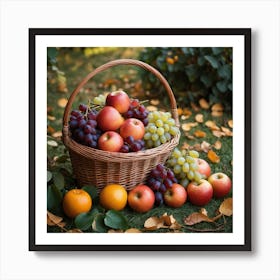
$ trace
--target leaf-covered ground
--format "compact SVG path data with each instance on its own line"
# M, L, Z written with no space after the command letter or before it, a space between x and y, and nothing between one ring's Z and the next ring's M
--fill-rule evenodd
M119 58L137 58L140 49L124 48L91 48L85 49L75 48L70 50L66 49L59 49L56 63L48 68L48 130L47 134L48 146L48 208L49 212L48 219L48 232L65 232L70 230L79 231L74 221L64 216L60 202L65 191L75 187L75 179L73 178L71 165L67 151L61 141L62 118L67 101L72 91L77 85L90 71L108 61ZM204 99L198 103L186 108L184 104L177 104L180 117L181 129L181 136L179 148L184 149L190 148L198 151L201 158L205 159L211 165L212 173L222 172L232 178L232 116L224 111L217 103L213 109ZM214 199L202 209L188 202L180 208L175 209L165 206L156 207L144 214L140 214L133 211L127 206L121 213L127 220L127 228L135 228L144 232L150 230L143 226L149 218L160 219L166 212L168 217L172 217L173 226L160 226L161 220L153 220L148 222L159 221L158 229L151 232L164 232L168 231L175 232L232 232L232 215L221 215L219 209L224 199ZM144 100L149 98L149 104L144 104L151 109L169 110L166 102L162 102L161 96L151 98L148 91L144 90L137 68L123 66L110 70L97 76L82 89L74 103L74 108L81 102L85 102L93 96L121 88L125 90L130 96ZM213 222L205 221L188 225L184 223L186 217L197 212L207 213L208 218L218 217ZM105 214L102 209L97 207L99 213ZM232 197L232 192L226 197ZM90 226L87 231L92 231Z

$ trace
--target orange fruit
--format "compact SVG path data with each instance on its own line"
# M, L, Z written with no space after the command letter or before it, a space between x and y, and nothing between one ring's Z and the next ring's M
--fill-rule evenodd
M123 209L126 206L127 202L127 192L125 188L121 185L115 184L110 184L106 186L105 186L100 193L100 204L107 210L114 210L118 211Z
M82 213L87 212L91 209L92 205L92 200L89 194L85 191L81 189L73 189L69 191L68 191L63 198L63 209L66 215L71 218L75 218L78 215Z

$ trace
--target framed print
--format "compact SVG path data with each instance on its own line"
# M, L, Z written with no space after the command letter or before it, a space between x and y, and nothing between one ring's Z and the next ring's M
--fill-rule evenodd
M30 152L29 157L30 182L29 195L29 249L33 251L86 250L123 250L208 251L251 251L251 29L234 29L29 29Z

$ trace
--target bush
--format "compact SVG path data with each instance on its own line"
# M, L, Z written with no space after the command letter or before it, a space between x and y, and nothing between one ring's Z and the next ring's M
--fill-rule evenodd
M210 104L221 102L227 110L231 110L232 104L232 48L226 48L216 47L208 48L189 47L173 48L165 47L163 48L146 48L141 52L139 60L142 60L158 69L165 77L168 81L174 92L177 102L181 104L188 105L192 102L196 103L202 97L209 101ZM152 95L162 94L163 88L159 86L159 81L151 74L143 70L142 76L144 87L150 91Z

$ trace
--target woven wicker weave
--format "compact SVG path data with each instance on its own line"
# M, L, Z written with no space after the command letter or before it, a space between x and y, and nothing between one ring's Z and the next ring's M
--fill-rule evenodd
M107 63L97 68L85 77L73 92L70 97L64 112L63 123L63 139L64 145L68 148L70 156L74 174L80 186L87 185L93 185L97 187L99 191L106 185L112 183L123 185L128 191L140 183L144 183L149 172L159 163L164 163L174 148L178 145L180 134L171 139L172 140L155 148L137 152L123 153L109 152L96 149L85 146L78 143L71 138L68 125L69 120L69 116L73 102L75 98L83 86L93 77L97 74L112 67L119 65L131 65L141 67L151 72L161 81L167 92L170 100L172 116L175 120L178 127L179 123L176 101L172 91L166 79L153 67L141 61L129 59L119 59Z

